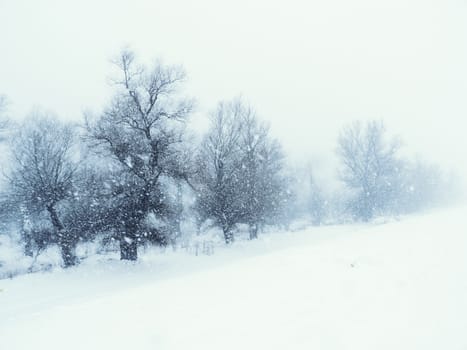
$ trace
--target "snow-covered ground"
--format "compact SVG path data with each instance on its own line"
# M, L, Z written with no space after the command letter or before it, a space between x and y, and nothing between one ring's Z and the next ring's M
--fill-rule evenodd
M216 248L213 255L194 256L183 251L160 254L145 253L139 263L129 264L112 259L108 261L89 260L77 268L19 276L11 280L0 280L0 349L10 350L19 349L116 349L355 349L398 349L467 349L467 207L410 217L385 223L314 228L291 232L264 235L256 242L239 242L228 248Z

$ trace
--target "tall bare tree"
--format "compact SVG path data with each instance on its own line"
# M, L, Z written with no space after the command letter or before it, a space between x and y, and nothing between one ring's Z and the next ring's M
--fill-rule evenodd
M186 77L185 72L180 67L163 65L157 61L151 69L138 64L132 51L124 50L115 62L120 75L115 80L115 93L112 101L102 114L94 121L87 119L87 135L93 145L97 145L99 150L116 164L121 174L120 180L113 192L116 205L115 220L121 223L118 228L120 241L121 259L130 260L137 260L137 245L140 238L140 229L147 215L151 213L162 218L167 207L166 197L163 193L161 178L186 178L186 170L180 158L186 155L184 148L184 122L192 110L193 101L179 95L179 89Z
M242 209L244 220L250 227L250 239L257 239L259 227L264 224L272 217L278 215L286 203L284 202L287 183L286 179L283 173L283 163L284 157L279 142L271 137L269 132L269 128L265 123L260 121L256 114L251 107L245 107L241 122L241 135L239 141L241 160L241 165L239 169L240 185L243 200Z
M214 220L222 229L226 244L232 243L234 238L232 229L241 219L241 198L238 188L238 171L241 161L240 157L239 140L241 133L241 121L242 115L245 111L239 103L220 102L211 116L211 127L201 145L197 160L198 170L196 180L198 187L198 194L196 206L202 221L209 218Z

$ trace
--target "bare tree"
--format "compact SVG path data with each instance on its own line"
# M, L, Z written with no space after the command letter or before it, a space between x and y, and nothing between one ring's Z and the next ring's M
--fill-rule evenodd
M203 141L197 159L198 169L196 181L198 186L198 194L196 206L202 221L209 218L214 220L223 230L224 238L227 244L232 243L234 238L232 229L241 220L242 208L242 199L238 187L239 182L238 171L241 164L241 158L239 144L239 139L241 135L242 116L245 111L242 105L237 102L221 102L211 117L211 127Z
M73 177L77 166L72 160L72 151L74 136L72 128L49 116L41 115L34 115L21 126L19 131L12 139L12 152L13 158L12 171L9 177L13 196L21 203L23 203L23 207L36 212L46 211L55 232L56 240L60 247L65 267L74 265L76 261L74 250L77 240L64 225L61 219L58 207L64 200L72 196ZM53 242L53 238L48 238Z
M283 160L284 158L280 144L269 135L269 127L264 123L260 121L251 107L245 106L241 122L241 135L239 141L241 160L241 165L239 169L240 187L242 194L243 201L242 210L244 219L250 228L250 239L257 238L259 228L268 221L268 219L278 215L283 208L286 188L287 182L283 172Z
M125 49L115 63L121 75L115 80L116 92L111 103L96 121L87 120L88 139L117 164L121 174L120 181L116 184L113 192L116 205L116 218L121 224L119 228L121 259L137 260L137 244L140 237L140 228L148 214L152 213L159 217L163 217L167 207L166 198L163 194L161 178L186 178L186 170L180 160L185 154L183 142L184 130L184 122L192 110L193 101L178 95L179 86L185 79L185 73L180 67L168 66L157 63L150 69L136 64L134 53Z
M211 127L204 139L198 157L198 172L197 181L198 187L197 208L202 221L209 218L221 227L227 244L231 243L234 239L232 230L236 224L245 223L250 226L250 239L257 238L259 228L272 217L277 216L285 203L285 179L282 175L282 163L283 157L279 144L269 136L269 131L267 126L259 121L253 109L237 98L229 102L221 102L211 117Z
M395 138L391 140L386 139L383 122L371 121L364 125L360 122L356 122L344 128L339 136L337 152L342 164L340 175L342 180L354 193L351 203L352 212L359 218L368 221L376 214L385 211L400 193L400 173L402 162L397 155L401 143Z

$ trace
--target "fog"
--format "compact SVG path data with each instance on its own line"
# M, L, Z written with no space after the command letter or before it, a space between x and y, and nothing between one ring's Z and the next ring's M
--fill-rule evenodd
M8 112L13 119L20 118L36 107L52 110L63 118L80 121L85 109L97 111L105 105L111 93L108 78L113 72L109 61L123 46L130 46L145 61L160 57L166 63L183 64L189 76L188 92L199 101L192 124L195 129L203 130L206 124L206 116L219 100L241 95L252 104L263 118L270 121L272 132L279 138L294 161L318 164L329 172L334 171L336 139L341 126L355 119L383 119L391 133L402 135L406 152L420 155L466 175L465 156L467 145L465 140L467 81L467 3L463 1L397 0L382 2L366 0L297 1L256 1L240 0L232 2L214 0L130 1L44 1L0 0L0 7L0 93L7 95L10 102Z

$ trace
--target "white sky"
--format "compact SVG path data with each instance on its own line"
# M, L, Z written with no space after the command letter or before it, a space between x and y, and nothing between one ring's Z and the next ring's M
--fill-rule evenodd
M36 106L52 110L65 118L79 120L84 109L98 110L105 104L111 91L107 81L111 68L108 60L128 44L145 60L160 57L167 63L183 64L189 75L189 92L199 100L198 116L193 120L197 127L203 124L202 117L220 100L241 94L254 105L261 116L271 122L272 130L295 159L310 159L330 165L339 129L346 123L355 119L384 119L390 131L401 134L408 149L445 164L464 163L467 156L467 0L355 0L289 1L155 0L72 1L58 0L0 0L0 92L9 96L11 116L22 116Z

